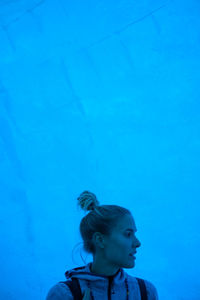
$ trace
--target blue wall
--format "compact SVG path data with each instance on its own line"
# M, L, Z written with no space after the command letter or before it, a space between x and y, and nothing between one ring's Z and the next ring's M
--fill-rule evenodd
M7 300L21 299L42 300L51 286L64 278L64 271L84 264L80 256L81 247L77 247L72 260L72 250L80 242L79 225L84 213L77 208L77 198L82 191L89 190L96 195L101 204L118 204L130 209L135 219L141 246L138 250L135 269L126 270L129 274L149 280L156 286L160 300L200 300L199 275L199 218L200 122L200 4L198 0L182 1L178 0L170 1L121 1L74 1L70 4L63 0L31 1L4 1L0 6L0 193L1 272L0 298ZM93 257L87 256L88 263Z

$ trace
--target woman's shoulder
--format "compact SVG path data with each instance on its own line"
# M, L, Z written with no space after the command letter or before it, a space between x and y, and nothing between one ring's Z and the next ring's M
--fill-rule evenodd
M138 279L143 280L145 286L147 291L148 300L158 300L158 295L157 290L154 284L150 281L143 278L138 277L134 277L129 275L132 281L135 283L139 284Z
M144 281L147 291L147 295L149 300L158 300L158 295L157 290L154 284L148 280L143 279L145 280Z
M69 300L73 300L73 298L71 292L69 288L66 284L62 282L58 282L50 288L46 297L46 300L64 300L62 299Z

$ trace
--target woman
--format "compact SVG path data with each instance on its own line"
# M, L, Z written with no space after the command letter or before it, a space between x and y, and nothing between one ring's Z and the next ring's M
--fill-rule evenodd
M158 300L158 295L155 287L151 282L129 275L122 268L134 268L136 256L135 258L136 249L141 246L140 241L136 238L135 233L137 231L135 223L130 211L120 206L114 205L105 205L99 206L99 202L93 193L85 191L78 198L78 205L85 211L91 211L82 220L80 224L80 231L84 244L84 250L93 255L93 262L89 263L82 267L75 268L66 272L65 275L68 280L65 282L59 282L51 288L47 296L46 300L68 300L72 299L95 300L102 300L106 299L119 300L126 300L130 299L137 300Z

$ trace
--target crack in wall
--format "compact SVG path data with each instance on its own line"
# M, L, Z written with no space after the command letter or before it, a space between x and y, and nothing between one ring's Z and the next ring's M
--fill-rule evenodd
M101 43L110 38L114 35L119 35L120 33L125 31L130 27L137 23L138 23L151 16L158 11L162 9L167 6L168 3L172 1L170 0L168 2L163 5L153 10L141 17L129 23L122 28L113 32L114 33L109 34L106 36L102 38L97 41L92 43L88 46L86 48L88 49L93 47Z
M94 142L92 135L91 136L89 125L87 121L87 116L86 114L80 98L81 97L78 97L72 85L72 83L69 76L67 68L63 60L61 60L61 67L63 71L65 78L66 81L71 91L72 97L76 104L78 109L83 117L83 120L85 120L85 125L87 129L89 138L93 146Z
M22 14L15 18L11 21L6 24L3 24L0 26L4 26L2 27L7 29L7 28L12 24L18 21L24 16L34 10L45 2L45 0L41 0L32 7L25 10Z

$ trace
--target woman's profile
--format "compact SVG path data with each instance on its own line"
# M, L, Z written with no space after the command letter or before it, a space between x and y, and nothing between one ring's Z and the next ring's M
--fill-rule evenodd
M156 288L150 281L132 276L125 272L123 268L129 269L135 267L136 253L141 244L135 234L137 231L133 216L129 210L123 207L115 205L99 205L99 202L94 194L88 191L84 191L77 199L79 205L85 212L90 211L81 221L79 228L84 245L84 250L93 255L93 261L83 266L66 271L65 274L67 280L59 282L50 289L45 300L68 300L72 299L95 300L114 299L119 300L158 300L158 296Z

